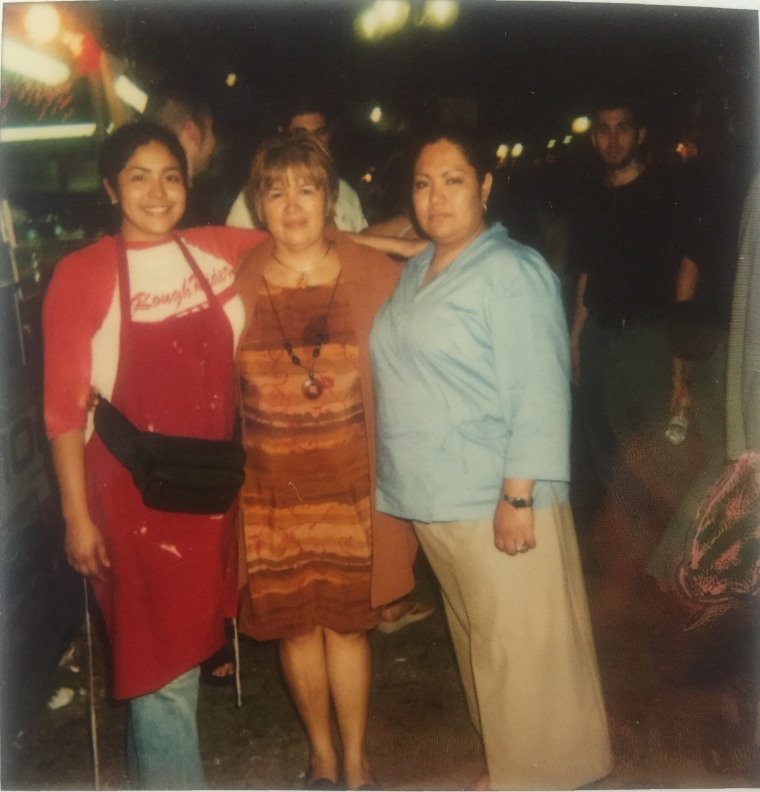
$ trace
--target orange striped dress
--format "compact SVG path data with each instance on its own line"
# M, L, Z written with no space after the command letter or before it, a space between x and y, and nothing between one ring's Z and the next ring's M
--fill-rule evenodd
M283 347L283 336L262 282L255 318L240 346L237 360L241 383L247 457L246 480L242 494L247 587L241 607L241 631L261 641L302 635L319 625L341 632L366 631L377 625L380 610L369 607L372 560L369 463L362 394L357 363L358 352L345 287L339 281L328 319L327 339L316 362L315 375L325 389L319 399L307 400L300 390L308 372L293 363ZM269 285L270 294L283 329L296 354L306 366L310 362L320 324L329 303L334 283L295 290Z

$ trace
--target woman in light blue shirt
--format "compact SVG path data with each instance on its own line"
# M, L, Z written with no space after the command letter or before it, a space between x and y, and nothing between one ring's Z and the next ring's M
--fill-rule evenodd
M484 215L493 178L479 159L476 146L459 133L448 131L429 136L420 143L414 160L413 201L418 223L434 245L408 262L395 292L377 316L370 340L376 390L378 446L377 506L380 510L414 521L418 537L439 580L471 718L483 738L487 770L475 788L573 788L607 775L611 765L609 740L585 592L567 494L569 474L569 346L557 279L538 253L512 240L501 224L487 227Z

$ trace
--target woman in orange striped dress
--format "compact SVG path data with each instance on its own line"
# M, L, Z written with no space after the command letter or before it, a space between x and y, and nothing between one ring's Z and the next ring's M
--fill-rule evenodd
M241 631L260 640L279 639L281 667L307 732L311 753L305 786L315 789L372 788L375 783L366 755L365 739L371 668L368 632L379 622L380 606L406 594L413 586L412 564L417 543L407 525L374 511L375 449L373 398L367 338L376 312L390 294L398 277L398 266L381 254L359 245L328 226L337 193L337 175L325 147L313 136L301 134L267 140L257 152L251 171L252 208L272 238L243 263L237 280L249 322L238 352L247 457L246 481L242 501L247 579L241 602ZM333 705L343 750L341 765L331 736L330 713Z

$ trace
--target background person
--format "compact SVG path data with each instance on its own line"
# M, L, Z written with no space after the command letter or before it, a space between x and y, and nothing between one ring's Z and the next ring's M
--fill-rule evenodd
M169 90L162 93L152 94L145 109L144 119L164 126L175 134L185 152L188 165L188 186L192 186L194 177L207 169L216 145L216 138L214 130L214 120L209 104L197 94L191 92L178 90Z
M608 590L602 601L607 614L626 611L633 596L641 588L646 563L665 526L667 512L681 481L698 465L695 433L677 448L664 438L670 419L685 409L684 364L673 341L676 309L692 300L700 273L696 262L687 256L684 242L690 218L673 177L648 164L644 148L648 135L639 106L621 92L601 97L594 112L591 138L599 168L599 179L591 180L577 199L569 224L568 269L578 277L571 340L578 424L578 462L573 479L573 503L577 522L586 528L591 566L602 575Z
M185 152L188 164L188 188L192 188L197 177L207 170L217 143L214 127L214 120L210 105L199 93L180 89L169 89L150 95L143 118L161 125L175 134ZM224 217L213 210L206 190L198 189L196 184L196 189L189 189L185 213L177 227L184 228L210 224L220 225Z
M107 398L139 428L168 434L223 439L232 438L235 411L233 358L235 342L243 327L243 307L232 286L239 254L261 241L261 233L221 228L194 229L172 236L184 211L188 172L184 151L173 134L155 124L140 122L119 128L104 144L99 164L105 189L121 216L120 231L64 258L56 267L44 304L45 372L45 416L66 524L66 553L73 568L90 578L107 627L113 661L113 695L128 700L127 748L130 785L136 788L204 788L205 782L197 735L198 664L223 644L223 618L235 614L235 521L232 514L200 515L162 512L145 507L130 474L111 454L93 431L87 405L92 389ZM211 306L203 288L192 288L193 276L177 240L181 239L217 298ZM122 336L119 284L129 289L130 323Z
M311 748L306 788L335 789L341 777L350 790L375 783L364 747L372 666L367 631L379 624L379 606L406 594L414 584L411 568L417 544L408 525L376 512L372 496L375 477L375 436L372 382L369 368L368 333L375 314L398 278L398 266L377 252L363 248L329 227L337 193L337 176L328 151L315 135L301 133L265 141L253 159L251 185L256 218L273 237L245 260L237 279L249 324L238 353L247 458L246 480L242 496L247 578L241 601L240 630L259 640L279 639L282 670L308 735ZM331 704L335 710L342 747L341 766L331 735Z
M372 330L371 348L378 415L378 509L414 521L416 532L440 583L471 719L483 738L488 772L477 788L574 788L604 776L611 768L609 741L586 598L567 492L569 473L569 348L557 278L536 252L511 240L501 224L487 228L484 217L492 180L473 143L460 133L448 131L423 137L414 159L413 200L417 221L434 246L408 261L395 292L379 313Z
M657 424L663 431L669 420L674 367L669 325L675 302L691 299L697 280L697 265L683 254L683 219L673 181L647 166L642 150L648 134L639 110L630 98L616 95L600 98L594 115L591 139L603 172L602 180L589 183L577 203L569 226L568 265L577 276L576 302L571 335L574 380L578 386L578 410L591 465L600 482L608 487L614 462L624 446L645 423Z
M298 99L292 104L288 118L279 128L280 134L291 134L301 132L305 132L315 135L329 151L332 134L325 112L319 103L309 99ZM358 233L368 226L363 213L359 197L353 188L344 179L339 179L338 194L335 204L334 213L332 222L339 230ZM255 227L255 213L252 209L253 195L244 189L240 192L232 206L226 220L226 225L248 228Z

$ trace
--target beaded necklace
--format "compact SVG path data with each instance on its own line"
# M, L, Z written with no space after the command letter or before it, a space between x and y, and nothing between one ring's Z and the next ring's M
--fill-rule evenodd
M321 319L321 325L323 329L316 333L316 343L312 351L311 365L307 367L301 363L300 359L293 351L292 343L288 340L273 300L266 278L262 277L274 316L283 339L283 346L292 363L307 372L307 376L301 387L302 395L309 400L318 399L322 394L324 389L323 385L315 376L316 359L320 356L322 344L329 340L329 335L327 331L327 322L334 300L342 271L339 270L325 314Z

